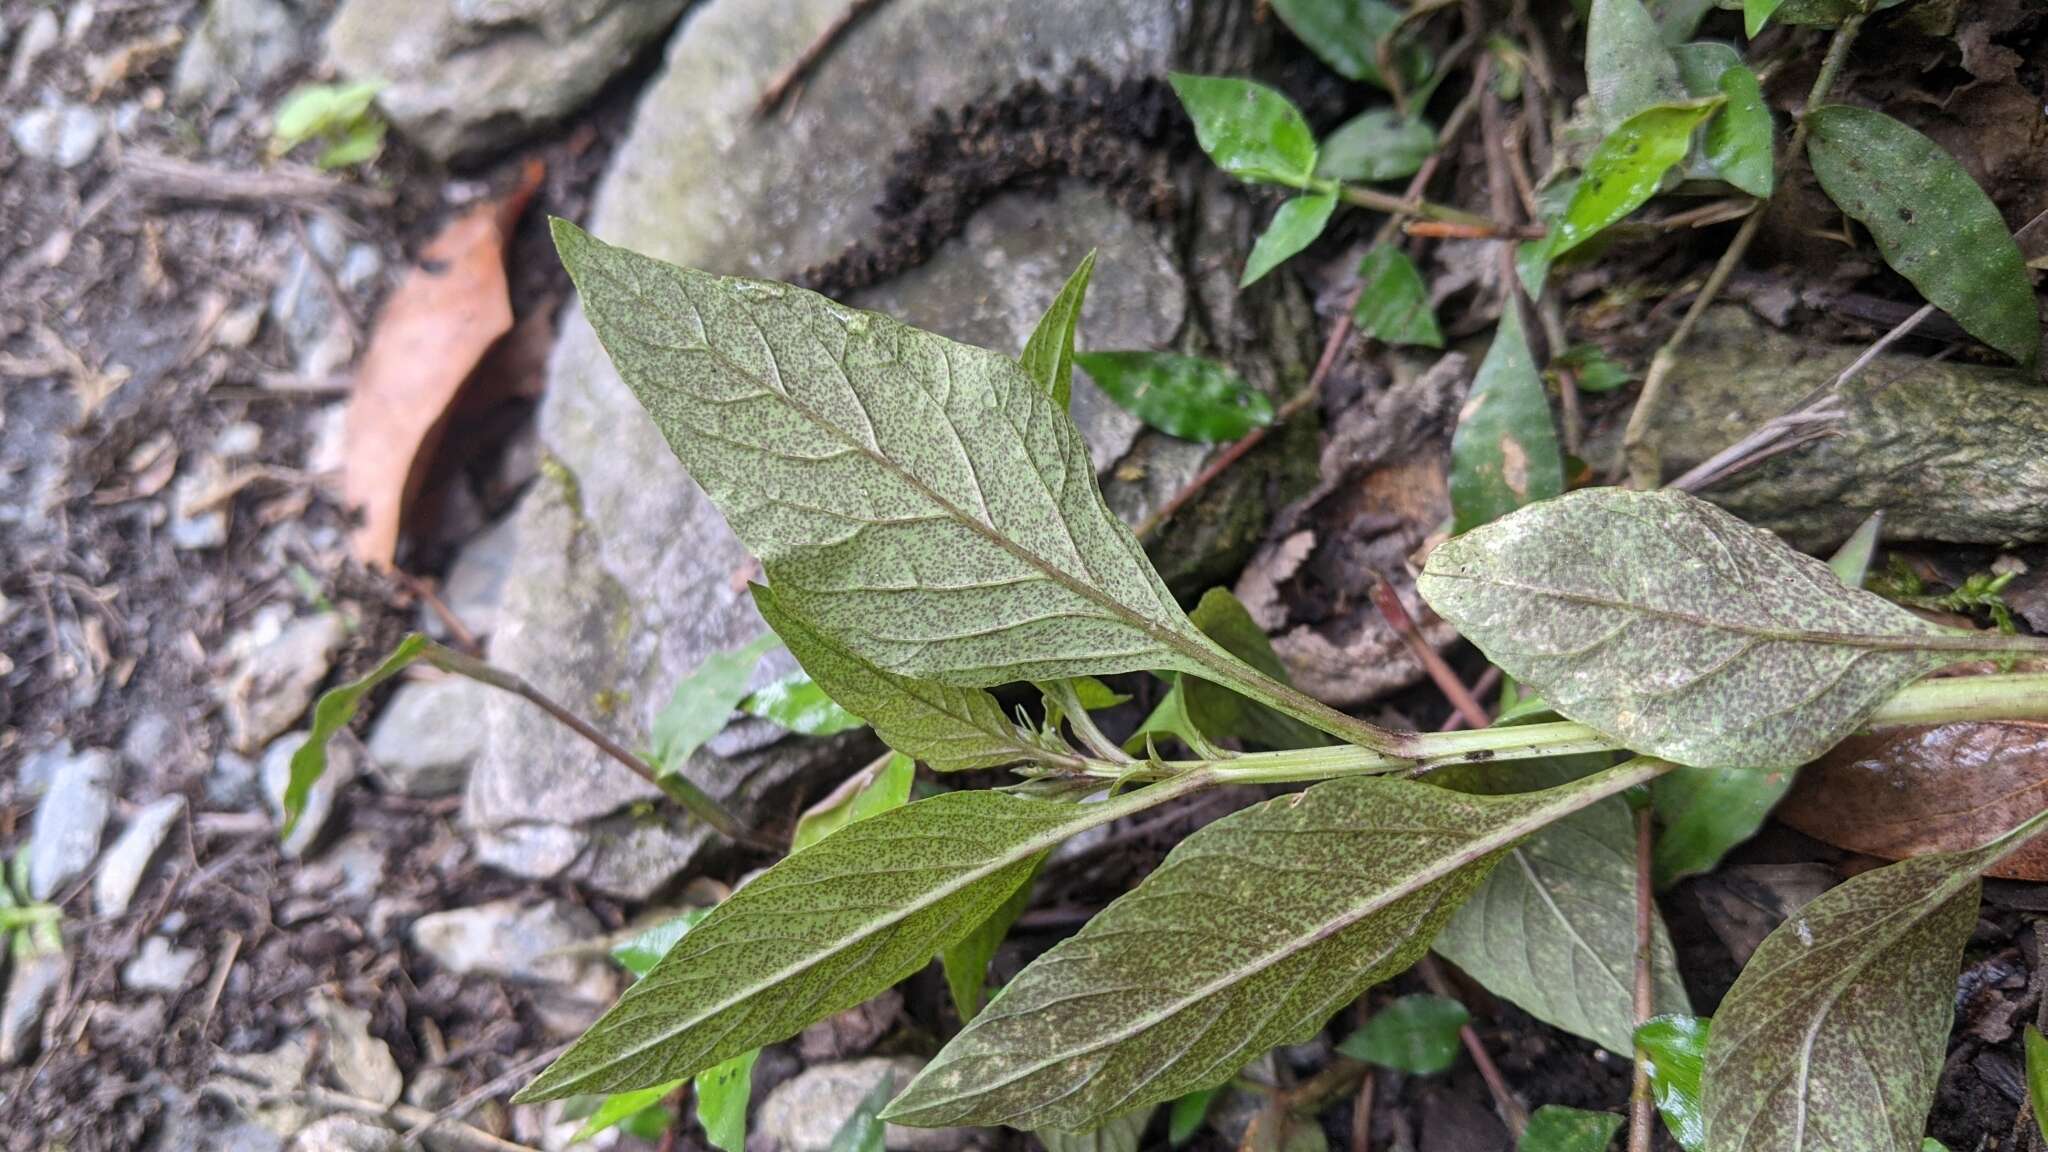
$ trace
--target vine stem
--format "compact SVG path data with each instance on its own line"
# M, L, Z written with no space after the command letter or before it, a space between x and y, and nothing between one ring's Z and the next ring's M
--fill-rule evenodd
M1624 452L1632 486L1646 491L1661 483L1661 456L1654 433L1654 421L1668 391L1668 378L1677 363L1678 354L1744 256L1760 227L1766 212L1763 205L1748 215L1672 334L1656 352L1645 375L1643 387L1624 433ZM1776 167L1781 179L1800 154L1809 130L1808 112L1825 101L1833 88L1865 18L1860 14L1847 17L1836 31L1816 80L1800 113L1786 149Z
M1653 885L1653 822L1651 805L1643 804L1635 812L1635 941L1633 1003L1635 1025L1639 1028L1654 1015L1653 952L1655 909ZM1634 1049L1634 1074L1630 1102L1629 1152L1651 1152L1654 1112L1648 1061L1640 1044Z

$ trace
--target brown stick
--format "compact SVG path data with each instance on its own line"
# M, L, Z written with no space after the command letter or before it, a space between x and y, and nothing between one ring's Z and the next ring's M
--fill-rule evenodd
M776 76L763 91L755 109L755 117L763 117L774 111L793 87L802 82L845 33L863 16L880 6L883 0L852 0L845 9L810 42L796 60Z
M237 207L267 208L282 204L298 208L317 207L339 202L366 207L388 206L392 200L390 192L349 183L302 165L280 163L261 171L221 169L156 153L131 151L124 155L121 173L124 187L144 198Z
M1465 686L1455 672L1422 635L1419 628L1391 586L1382 579L1376 579L1371 591L1371 597L1382 616L1468 725L1485 729L1492 719L1483 706Z
M1372 1120L1376 1089L1376 1076L1373 1070L1368 1070L1361 1079L1354 1101L1350 1134L1350 1152L1370 1152Z
M1475 1030L1468 1024L1460 1028L1461 1042L1475 1063L1501 1117L1515 1141L1519 1142L1527 1126L1527 1115L1521 1104L1513 1095ZM1415 967L1434 994L1448 999L1461 1000L1443 973L1435 954L1427 954Z
M1634 976L1634 1018L1638 1027L1650 1019L1655 1010L1652 973L1655 905L1652 885L1653 867L1653 830L1651 809L1646 804L1636 812L1636 894ZM1634 1075L1631 1097L1629 1152L1650 1152L1654 1117L1648 1061L1640 1045L1635 1048Z
M354 347L361 348L364 342L364 330L333 270L319 252L312 240L301 213L295 209L287 214L295 238L336 313L340 317Z

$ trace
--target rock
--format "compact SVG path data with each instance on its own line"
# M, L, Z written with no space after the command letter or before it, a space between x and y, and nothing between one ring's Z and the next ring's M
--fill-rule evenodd
M348 1114L334 1114L313 1122L300 1131L290 1146L292 1152L399 1152L404 1145L398 1133L359 1117Z
M806 1064L822 1064L867 1052L893 1028L903 1009L903 999L899 990L891 988L861 1004L809 1025L799 1035L797 1042L798 1054Z
M190 734L182 728L173 716L163 711L149 710L138 714L123 735L120 751L125 761L140 772L148 776L167 769L177 770L192 753Z
M51 9L39 7L29 17L15 43L14 53L10 66L7 87L9 91L19 90L25 86L38 60L60 41L61 29L57 16Z
M97 147L103 131L103 122L99 113L86 105L62 104L38 107L19 113L10 124L10 132L17 148L26 156L67 169L74 168L90 159Z
M138 810L106 854L94 879L94 906L100 917L117 917L125 912L145 877L150 864L185 810L185 798L173 795L158 800Z
M322 380L346 366L356 350L347 324L335 310L332 295L303 244L293 244L285 273L272 292L269 311L295 352L297 376L307 380ZM350 242L340 227L323 215L315 214L307 226L306 236L345 294L356 294L370 287L383 272L383 258L374 245Z
M344 1092L388 1108L399 1100L404 1088L403 1076L388 1046L369 1032L370 1013L321 994L314 1001L314 1014L326 1031L327 1059L337 1086Z
M28 894L33 901L50 901L90 866L97 855L105 826L111 814L113 793L118 784L119 763L109 751L90 749L55 763L47 789L33 816L28 845Z
M267 1131L288 1138L306 1126L306 1107L293 1095L304 1084L313 1056L312 1038L303 1032L287 1037L279 1046L263 1053L223 1054L215 1059L220 1074L212 1077L202 1086L205 1094L225 1101Z
M202 508L198 505L216 489L214 480L204 475L189 472L178 476L170 489L171 515L168 525L170 538L175 548L184 551L201 551L219 547L226 542L229 528L227 509L217 505Z
M913 1057L875 1057L850 1062L815 1065L775 1088L761 1104L754 1124L764 1143L783 1152L829 1152L835 1134L884 1077L890 1076L899 1091L921 1070L923 1062ZM891 1124L886 1127L884 1144L892 1152L954 1152L967 1144L974 1130L963 1128L935 1129L908 1128Z
M586 847L589 838L582 829L562 824L534 822L477 830L474 837L479 863L527 879L547 879L559 875L575 863Z
M333 905L365 901L376 895L382 884L387 864L383 838L371 830L352 831L332 847L321 853L318 859L303 866L293 881L294 891L307 895L318 895Z
M181 53L172 80L172 94L181 103L211 102L260 88L291 63L297 53L297 25L290 10L279 0L212 0Z
M183 989L203 958L198 949L178 949L162 936L152 935L145 940L138 954L122 967L122 980L124 985L133 991L177 993Z
M317 840L331 814L339 791L355 779L360 769L354 741L344 734L328 744L326 772L310 789L299 822L281 847L287 858L299 858ZM290 780L290 762L293 755L308 737L308 732L298 731L279 738L265 749L260 770L265 799L273 816L282 825L284 818L283 796Z
M15 957L11 965L4 1001L0 1001L0 1068L23 1062L38 1049L40 1026L44 1013L69 971L69 962L62 949L48 949Z
M495 630L507 573L517 550L516 519L507 517L477 535L462 548L449 568L441 593L443 601L453 615L476 636L488 636ZM438 627L438 617L431 620Z
M482 743L481 715L485 696L494 690L457 675L440 679L408 682L398 687L372 730L367 749L375 772L389 790L412 796L441 796L461 791Z
M259 613L250 626L230 640L227 649L234 663L222 692L231 742L235 750L248 755L291 727L305 712L347 634L343 620L333 611L292 619L288 606L276 605Z
M261 801L258 766L248 759L233 752L224 751L217 756L203 783L204 797L212 809L232 811L244 810Z
M467 158L502 147L565 117L629 64L685 8L685 0L409 0L345 0L327 31L328 54L343 74L387 81L377 103L395 126L425 150L443 160Z
M411 942L439 966L455 974L482 973L541 987L534 1004L543 1024L556 1035L577 1035L610 1005L618 986L614 971L597 956L574 954L598 936L599 925L586 909L557 900L522 908L517 900L503 900L479 906L429 914L413 922Z

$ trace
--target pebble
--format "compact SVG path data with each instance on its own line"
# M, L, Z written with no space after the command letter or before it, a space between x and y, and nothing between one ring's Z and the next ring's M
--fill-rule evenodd
M201 962L202 956L198 949L177 949L163 936L153 935L144 941L139 953L122 968L123 985L134 991L175 993L182 990Z
M10 124L10 133L18 149L25 155L64 169L75 168L91 158L98 146L103 130L103 123L99 112L83 105L64 104L39 107L18 114Z
M754 1123L765 1145L787 1152L830 1152L834 1136L885 1076L892 1077L897 1090L908 1085L923 1065L914 1057L872 1057L858 1060L815 1065L776 1087L761 1104ZM966 1128L929 1129L909 1128L891 1124L885 1127L884 1146L892 1152L955 1152L967 1144L974 1130Z
M482 743L481 705L488 688L465 678L451 676L439 679L407 682L398 688L372 730L367 749L377 774L393 792L427 798L457 793L463 788Z
M326 1053L330 1069L342 1091L388 1108L400 1099L404 1087L403 1076L388 1046L369 1032L370 1012L322 995L315 998L314 1013L326 1031Z
M518 541L515 517L507 517L478 534L461 549L449 569L442 596L451 613L476 636L487 636L495 630L507 574L516 554Z
M346 1114L334 1114L313 1122L299 1132L290 1146L292 1152L399 1152L402 1142L398 1133L361 1118Z
M305 712L346 636L346 627L338 613L324 612L294 619L286 605L274 605L260 612L255 620L227 643L234 665L223 691L232 746L246 755L290 728Z
M28 895L35 901L50 901L70 882L84 873L97 855L105 826L111 814L113 793L118 777L118 760L104 749L90 749L54 763L47 790L34 814L28 847Z
M387 863L382 838L371 830L358 830L349 833L331 848L321 853L316 861L308 862L293 880L293 889L302 894L320 896L329 907L367 900L376 895L382 885Z
M185 810L185 798L173 795L158 800L138 810L106 854L94 879L94 907L101 917L113 917L125 913L146 875L150 864Z
M188 473L180 476L173 483L170 494L171 516L168 527L173 547L182 551L200 551L219 547L226 542L228 535L228 515L224 507L197 508L198 503L212 491L213 483L205 477Z
M9 90L19 90L26 84L37 61L59 42L61 31L58 18L51 9L44 7L37 9L29 19L16 42L7 85Z
M203 783L204 796L208 806L215 810L226 811L246 810L261 800L262 795L258 782L258 767L252 760L230 751L222 751L215 760Z
M358 775L360 767L355 743L345 734L328 742L326 771L310 789L298 823L282 845L282 852L288 858L298 859L315 843L332 813L338 792ZM260 770L265 799L272 814L282 827L284 819L284 794L289 783L292 757L310 735L302 729L279 738L265 749Z
M4 1002L0 1002L0 1068L20 1063L35 1052L39 1038L39 1026L45 1011L69 970L69 960L61 950L50 950L17 957L10 966L10 975Z
M429 914L414 922L411 932L412 943L444 969L456 974L481 973L529 983L566 984L577 982L589 961L557 952L596 939L601 929L589 911L558 899L528 906L510 898L480 905Z

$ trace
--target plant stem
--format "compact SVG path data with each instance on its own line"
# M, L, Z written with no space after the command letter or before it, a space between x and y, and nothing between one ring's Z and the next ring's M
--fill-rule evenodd
M1647 491L1661 483L1661 455L1653 432L1654 420L1662 403L1680 350L1744 256L1765 215L1765 206L1759 206L1743 223L1672 334L1656 352L1645 375L1643 387L1624 433L1624 449L1632 487ZM1790 164L1798 158L1809 130L1807 112L1827 100L1865 18L1852 14L1838 28L1786 148L1776 166L1781 187Z
M1396 216L1413 217L1461 226L1481 235L1521 238L1525 230L1520 226L1415 197L1406 198L1372 188L1348 184L1337 184L1334 189L1343 201L1355 206Z
M1644 804L1635 812L1635 939L1633 1000L1635 1024L1638 1028L1654 1015L1653 951L1655 912L1653 885L1653 823L1651 806ZM1647 1055L1639 1044L1634 1051L1634 1076L1631 1094L1629 1152L1650 1152L1654 1111Z

